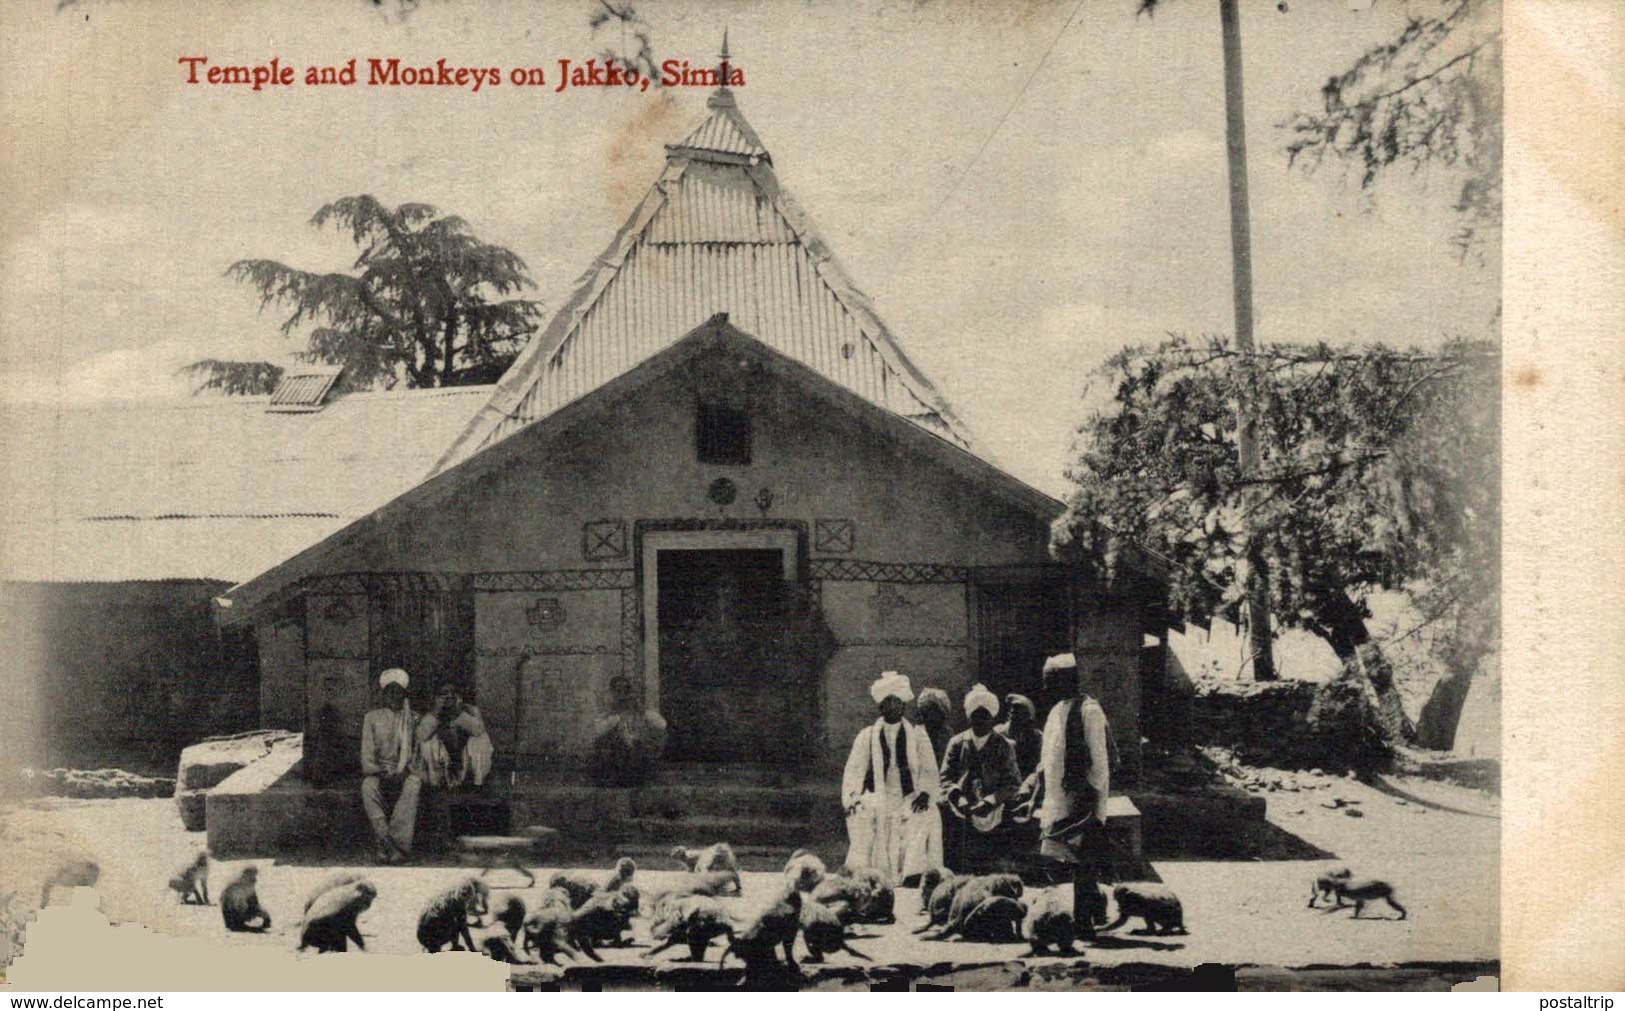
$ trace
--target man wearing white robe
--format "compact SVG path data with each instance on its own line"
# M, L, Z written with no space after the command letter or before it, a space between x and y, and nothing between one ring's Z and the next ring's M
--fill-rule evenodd
M907 676L888 671L871 685L870 693L880 710L880 718L857 734L844 771L842 794L850 842L846 866L875 868L895 884L906 884L924 871L942 864L942 825L937 803L940 798L938 765L926 731L903 718L904 707L914 696Z

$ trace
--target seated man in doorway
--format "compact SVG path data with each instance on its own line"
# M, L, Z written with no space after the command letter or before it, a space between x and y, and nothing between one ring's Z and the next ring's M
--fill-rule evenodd
M641 696L630 679L617 675L610 682L611 712L595 722L592 728L589 761L589 773L596 784L608 786L636 786L647 782L657 770L664 751L667 727L666 721L659 713L644 707Z
M993 728L999 705L997 697L979 683L966 695L964 706L971 727L949 740L941 769L945 800L952 817L944 829L955 844L946 848L953 856L947 866L958 873L980 873L995 869L1007 838L1006 805L1021 787L1013 744Z
M476 788L482 786L491 769L494 749L477 708L464 700L455 686L447 682L437 690L433 710L420 721L417 732L428 782L431 787L455 788L471 780Z
M905 706L914 696L907 676L889 670L871 685L870 693L880 710L880 719L858 732L844 770L842 796L850 842L846 865L852 868L871 867L896 884L908 885L926 870L942 864L942 823L937 806L939 779L935 755L925 731L903 719Z
M401 863L412 850L421 784L421 765L418 754L417 719L407 698L408 674L396 667L379 675L381 702L364 715L361 741L362 803L376 840L378 860L385 864Z

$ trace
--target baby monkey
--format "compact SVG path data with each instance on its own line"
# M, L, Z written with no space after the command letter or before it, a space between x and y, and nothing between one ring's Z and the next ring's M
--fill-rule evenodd
M208 892L209 858L207 850L198 852L193 861L179 869L169 882L168 887L176 892L183 904L210 904Z

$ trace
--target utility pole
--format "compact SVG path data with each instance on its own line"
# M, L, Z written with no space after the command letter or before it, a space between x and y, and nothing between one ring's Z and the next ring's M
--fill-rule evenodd
M1227 143L1233 265L1234 342L1236 350L1246 357L1254 352L1251 256L1239 19L1236 0L1219 0L1223 48ZM1255 538L1251 540L1242 577L1246 584L1247 610L1254 680L1276 680L1267 581L1267 564ZM1258 473L1259 461L1250 403L1244 394L1238 401L1238 451L1241 474L1246 478Z

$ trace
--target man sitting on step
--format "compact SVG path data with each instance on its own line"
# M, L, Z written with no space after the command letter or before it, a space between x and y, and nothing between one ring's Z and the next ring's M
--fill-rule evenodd
M380 863L400 863L412 849L417 819L422 769L418 751L418 721L407 698L408 674L394 667L379 675L380 703L363 717L360 756L363 778L361 791L363 807L375 836Z

